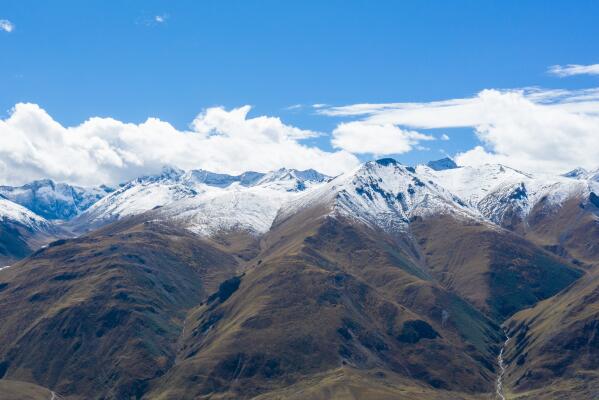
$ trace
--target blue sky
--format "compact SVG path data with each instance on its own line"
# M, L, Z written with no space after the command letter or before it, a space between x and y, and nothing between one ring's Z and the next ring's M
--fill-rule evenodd
M230 109L252 104L251 116L266 115L280 117L285 124L326 134L303 141L328 151L332 149L330 134L340 122L352 120L352 116L324 116L308 105L317 103L340 106L362 103L427 102L475 97L482 89L514 89L528 87L575 90L597 87L599 75L586 74L562 78L548 73L549 66L570 64L591 65L599 63L599 2L593 1L285 1L55 1L51 2L1 0L0 17L14 25L12 32L0 32L0 116L7 118L15 104L22 102L36 103L63 126L74 126L93 116L110 117L120 121L140 123L153 116L185 130L199 112L215 105ZM409 164L471 149L481 142L470 127L444 126L433 131L432 135L449 134L450 141L430 140L396 157ZM371 158L372 154L356 154L361 159ZM287 109L299 103L305 107ZM418 131L430 134L424 127Z

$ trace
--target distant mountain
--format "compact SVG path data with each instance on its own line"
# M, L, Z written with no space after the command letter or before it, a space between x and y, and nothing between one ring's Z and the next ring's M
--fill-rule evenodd
M102 186L93 188L87 188L61 183L57 183L48 179L34 181L19 187L5 186L0 186L0 194L6 198L29 209L38 215L50 220L67 220L72 218L88 208L97 201L114 190L106 186Z
M61 234L60 229L56 227L50 222L27 209L26 208L0 196L0 268L6 264L25 257L30 254L40 246L55 238Z
M458 168L457 164L451 159L447 157L437 160L433 161L429 161L426 165L431 168L438 171L450 169Z
M595 187L595 183L585 179L573 179L560 176L530 174L499 164L488 164L476 167L468 167L439 171L423 166L417 168L423 179L433 179L450 192L456 195L470 206L477 209L484 217L501 226L511 229L518 229L526 224L526 220L542 205L547 210L555 210L562 206L568 199L588 197Z
M582 178L587 177L588 173L589 172L585 169L580 167L578 167L562 175L565 177L574 178Z
M268 230L282 203L303 191L323 183L330 178L313 170L301 171L290 169L281 169L265 174L249 172L236 176L212 173L202 170L183 171L167 167L158 175L142 177L128 183L96 203L72 222L76 229L85 230L125 217L155 210L155 218L165 218L173 220L195 232L209 234L236 228L262 234Z

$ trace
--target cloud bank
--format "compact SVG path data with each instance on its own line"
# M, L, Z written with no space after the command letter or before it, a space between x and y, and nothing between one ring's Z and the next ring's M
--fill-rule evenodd
M577 167L595 170L599 165L599 88L576 90L547 90L531 88L516 90L484 90L471 97L419 103L356 104L338 107L321 104L311 106L316 113L341 119L328 137L334 151L329 151L303 141L310 138L326 136L326 134L285 124L278 117L264 116L250 117L251 106L245 106L229 110L219 107L207 108L193 120L188 130L179 130L166 122L152 117L140 124L126 123L110 118L91 118L78 126L64 127L36 104L18 103L6 119L0 119L0 184L20 184L36 179L47 178L85 185L115 184L143 175L157 172L166 164L185 169L201 168L217 172L238 173L250 170L267 171L283 167L303 169L313 168L330 175L336 175L352 168L359 163L358 155L383 156L401 154L424 148L425 142L450 140L447 134L428 134L427 129L471 128L478 141L471 149L465 148L453 156L459 165L478 165L488 163L501 163L526 171L544 173L562 173Z
M497 90L484 90L470 98L454 99L425 103L357 104L339 107L319 108L317 112L330 116L360 118L350 124L370 127L371 140L376 140L378 130L396 128L398 137L408 129L454 128L466 127L473 129L481 144L456 155L457 162L462 165L475 165L487 163L501 163L534 172L561 173L578 166L595 169L599 163L599 88L574 91L530 89L501 91ZM399 144L397 148L389 148L388 153L392 153L403 148ZM340 146L354 152L353 146ZM414 134L410 133L417 140L423 140ZM341 123L338 130L348 124Z
M216 172L239 173L249 170L266 171L286 166L301 169L315 168L332 176L358 165L358 158L344 150L329 152L301 143L302 139L313 137L320 133L284 124L279 118L264 116L249 118L250 106L229 110L219 107L207 109L194 119L189 131L179 131L167 122L152 117L140 124L125 123L111 118L91 118L78 126L64 127L37 105L21 103L15 106L8 118L0 121L0 181L4 184L20 184L36 179L47 178L85 185L116 184L145 174L157 172L165 165L173 165L185 169L202 168Z
M577 75L599 75L599 64L587 65L569 64L564 66L560 65L556 65L549 67L548 72L553 75L561 77L565 77Z
M421 141L434 140L434 137L414 131L402 129L394 124L389 123L383 124L371 123L368 120L364 121L356 121L339 124L334 130L332 134L332 143L335 148L342 149L355 154L372 154L376 156L407 153L417 147Z

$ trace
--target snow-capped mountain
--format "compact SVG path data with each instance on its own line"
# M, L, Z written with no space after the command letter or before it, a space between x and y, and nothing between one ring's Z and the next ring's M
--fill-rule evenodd
M278 214L288 215L300 208L325 204L334 215L342 215L391 231L404 230L412 217L447 213L488 222L509 228L522 221L540 204L549 211L571 198L589 199L599 191L599 171L590 172L578 169L562 176L534 175L499 164L474 167L459 167L449 158L414 167L406 166L390 158L366 163L352 171L332 179L314 170L301 171L283 168L269 173L247 172L236 176L201 170L186 171L166 166L159 174L140 177L122 185L114 191L104 186L90 189L55 183L49 180L38 181L16 188L0 186L0 193L36 213L49 219L67 219L76 216L69 224L77 232L84 232L125 217L152 211L148 218L172 221L198 234L211 235L221 231L241 230L260 235L267 232Z
M171 203L156 211L156 218L174 221L180 225L196 233L209 236L216 233L234 230L240 230L255 234L262 234L268 231L282 204L294 197L297 193L260 186L245 188L240 185L223 190L206 190L198 195Z
M403 165L392 159L380 159L382 160L368 162L352 171L337 177L326 184L292 201L283 208L280 215L283 219L307 207L322 207L329 210L329 215L346 217L391 232L405 231L412 217L449 213L461 218L482 219L476 209L470 207L453 194L432 180L424 180L414 168Z
M297 192L305 190L329 180L331 178L312 169L301 171L291 169L281 168L281 169L268 173L263 176L256 182L254 186L259 186L273 189L278 191Z
M49 221L22 206L11 201L5 198L0 195L0 266L13 261L23 258L40 246L60 236L63 232Z
M233 175L217 173L199 169L201 170L192 170L186 177L186 181L198 184L205 184L209 186L220 187L226 187L234 183L238 183L243 186L250 186L254 184L264 176L264 173L249 171L239 175Z
M285 218L305 208L320 204L328 207L331 215L341 215L390 231L400 231L406 229L412 217L451 214L458 218L468 218L512 229L514 224L525 220L535 207L543 207L543 211L550 212L571 199L578 199L582 202L594 200L599 186L592 178L593 174L588 174L586 179L559 176L530 174L499 164L474 167L452 167L434 169L427 165L420 165L415 168L402 165L391 158L365 163L355 170L335 178L327 184L305 194L285 205L281 213L281 218ZM445 159L431 165L436 166L445 164Z
M587 178L588 172L587 170L581 167L578 167L562 175L562 176L570 178L584 179Z
M565 201L573 197L587 198L593 190L591 181L578 174L574 174L567 176L561 176L530 174L499 164L487 164L475 167L470 166L438 171L426 166L417 166L417 172L425 179L434 180L449 191L454 194L471 207L476 208L483 216L500 225L509 225L514 218L521 220L527 217L536 205L542 200L545 207L558 207Z
M40 230L44 230L49 228L50 224L47 220L24 207L0 196L0 222L5 224L8 223L20 225L33 231Z
M330 178L313 170L301 171L290 169L282 169L268 173L247 172L237 176L214 173L202 170L183 171L175 168L165 167L161 174L139 178L128 183L96 203L74 221L79 228L94 227L120 218L154 210L154 218L172 220L197 233L211 234L217 231L232 229L241 229L256 233L263 233L268 230L281 205L297 193L321 184Z
M32 211L38 215L50 220L67 220L72 218L88 208L97 201L112 191L112 189L106 186L94 187L90 188L84 187L74 186L64 183L57 183L48 179L37 180L19 187L5 186L0 186L0 194L13 202L21 205Z

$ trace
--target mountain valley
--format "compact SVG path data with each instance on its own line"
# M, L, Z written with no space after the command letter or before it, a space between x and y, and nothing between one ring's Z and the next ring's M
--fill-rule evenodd
M8 267L0 268L0 390L30 392L33 399L48 398L48 393L71 399L496 399L499 368L497 358L502 348L506 365L502 395L507 399L593 399L599 379L599 173L580 170L558 176L529 174L500 164L461 168L449 159L411 167L390 158L367 162L340 176L330 177L311 170L282 169L266 173L250 172L234 175L166 167L158 174L138 178L112 189L107 186L87 188L41 180L19 187L0 186L0 261Z

